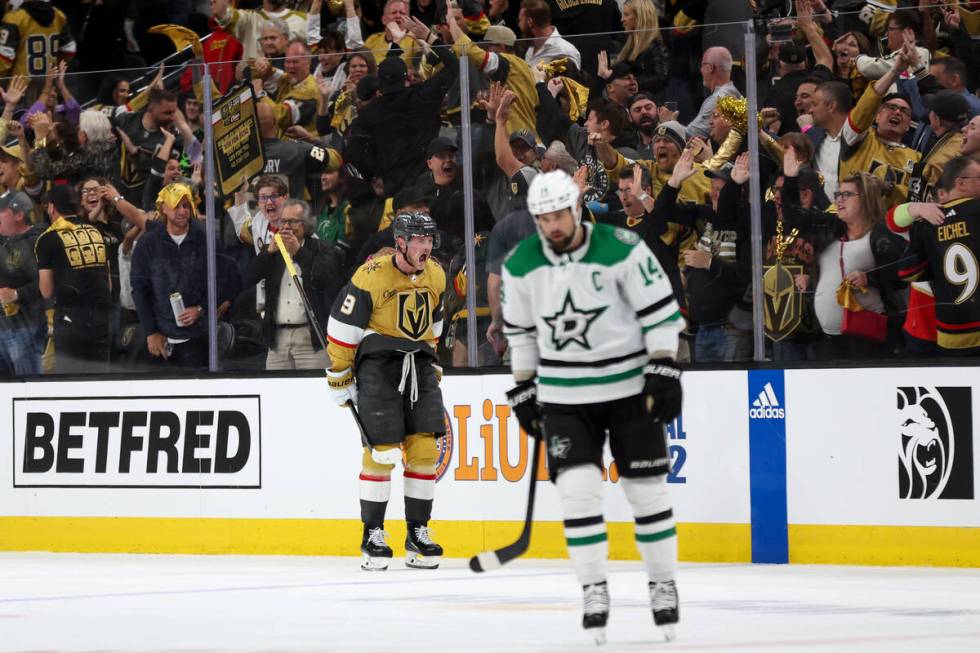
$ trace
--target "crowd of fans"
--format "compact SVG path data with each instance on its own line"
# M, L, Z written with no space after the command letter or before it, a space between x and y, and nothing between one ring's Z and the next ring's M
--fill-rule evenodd
M325 324L334 297L360 263L392 253L391 219L401 211L427 211L443 232L436 258L447 270L446 327L440 346L444 364L465 366L468 347L476 347L480 365L502 364L507 356L500 315L500 267L508 251L536 229L523 197L537 172L563 169L584 187L584 219L634 230L659 255L687 318L682 359L698 363L749 360L752 355L750 175L762 182L766 354L776 361L868 360L980 351L980 309L969 325L974 297L959 295L956 325L935 301L933 283L953 283L976 291L977 261L944 271L917 262L909 275L909 224L941 222L939 203L980 198L980 99L976 95L980 2L800 0L761 7L754 0L210 0L7 1L0 31L3 112L0 127L0 375L206 368L208 357L208 276L205 216L203 93L252 86L266 169L227 197L216 192L218 354L224 369L324 368L327 357L274 241L277 233L294 258L320 324ZM476 269L466 267L461 125L463 110L471 115ZM189 26L201 39L175 57L175 40L157 25ZM747 116L746 75L758 79L760 115ZM757 70L746 70L745 24L754 23ZM749 121L759 121L761 157L748 160ZM467 64L469 107L461 107L460 60ZM477 319L478 343L467 339L466 319ZM466 293L476 294L477 315L466 310ZM201 85L203 65L209 66L213 89Z

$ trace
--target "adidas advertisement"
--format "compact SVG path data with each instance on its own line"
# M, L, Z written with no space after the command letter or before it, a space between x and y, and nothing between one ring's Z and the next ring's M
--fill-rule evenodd
M898 476L899 496L903 499L974 499L972 391L971 387L898 387L896 422L898 430Z
M785 419L785 409L781 406L774 389L772 383L766 383L753 401L749 411L750 418L755 419Z

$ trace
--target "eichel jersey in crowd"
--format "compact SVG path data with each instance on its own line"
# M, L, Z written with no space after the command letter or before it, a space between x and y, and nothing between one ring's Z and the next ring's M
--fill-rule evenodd
M903 265L899 272L900 278L909 281L931 281L935 300L937 343L941 348L968 354L980 354L980 268L977 261L980 256L980 199L961 199L944 204L943 209L946 217L943 224L936 226L923 221L915 221L909 232L910 242Z
M332 370L338 371L354 367L355 358L377 351L424 351L436 359L436 347L443 328L443 296L446 286L445 274L439 264L429 257L421 274L406 275L396 267L393 256L372 259L361 265L345 288L339 293L331 311L327 328L328 350Z
M557 255L538 233L522 241L504 262L501 295L505 333L512 349L512 365L515 370L538 370L538 398L542 403L573 404L605 402L640 394L644 385L644 367L654 353L675 352L684 323L671 285L655 256L635 233L607 225L585 223L585 242L574 251Z
M883 99L874 90L873 85L869 85L846 119L841 134L844 139L841 150L841 161L839 167L839 180L843 180L854 174L862 172L872 173L896 185L892 197L895 204L906 200L912 171L922 156L919 152L900 144L890 143L879 138L877 132L871 128Z
M45 75L53 64L59 59L70 59L76 54L76 44L71 33L65 14L51 5L23 7L5 14L0 29L0 76L19 75L34 77Z

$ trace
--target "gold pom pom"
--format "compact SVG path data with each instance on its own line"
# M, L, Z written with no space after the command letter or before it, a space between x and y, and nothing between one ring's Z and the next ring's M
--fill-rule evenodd
M725 96L718 101L717 107L722 116L731 124L732 128L744 134L747 130L747 99L743 98L737 98L730 96Z
M549 79L562 74L566 72L570 63L569 57L562 57L549 61L551 62L540 62L536 65L538 69L545 73L546 77Z

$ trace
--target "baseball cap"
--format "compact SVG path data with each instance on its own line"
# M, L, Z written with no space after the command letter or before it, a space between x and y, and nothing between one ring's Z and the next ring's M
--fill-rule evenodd
M433 139L429 144L427 149L426 158L430 158L440 151L447 149L451 149L455 151L459 149L455 142L451 138L440 136Z
M655 137L660 136L670 138L677 145L680 150L684 150L686 143L686 128L677 121L668 121L660 124L655 131Z
M928 109L937 115L939 119L958 124L966 123L969 118L969 106L963 94L950 90L942 90L932 95L928 95L923 98L923 102Z
M366 101L372 98L381 88L381 83L378 77L373 75L367 75L358 82L355 90L358 100L362 101ZM394 91L388 90L389 93Z
M0 196L0 210L10 209L14 212L20 212L29 213L34 207L33 203L29 196L24 191L8 190Z
M903 101L907 103L912 108L912 103L910 98L907 94L899 92L893 92L895 93L890 93L884 96L882 100L882 104L888 103L890 101L894 99L898 99Z
M807 59L806 55L806 51L804 47L795 43L782 43L779 48L779 53L778 57L780 62L793 65L805 63Z
M5 155L11 158L24 162L25 160L22 149L20 145L16 145L12 146L6 146L0 147L0 151Z
M415 206L426 202L427 199L423 189L417 186L407 186L398 191L393 198L393 208L397 211L409 206Z
M508 27L500 25L496 25L490 27L486 32L483 41L487 43L512 47L516 44L516 34Z
M404 88L407 77L407 67L404 61L400 57L394 56L388 56L382 61L378 67L378 77L380 81L380 89L383 94L396 92Z
M518 140L523 142L531 148L536 148L536 142L533 134L529 128L521 128L511 133L508 140L511 142Z
M619 79L625 78L634 72L632 67L629 63L621 62L612 66L611 70L611 74L606 80L607 83Z

